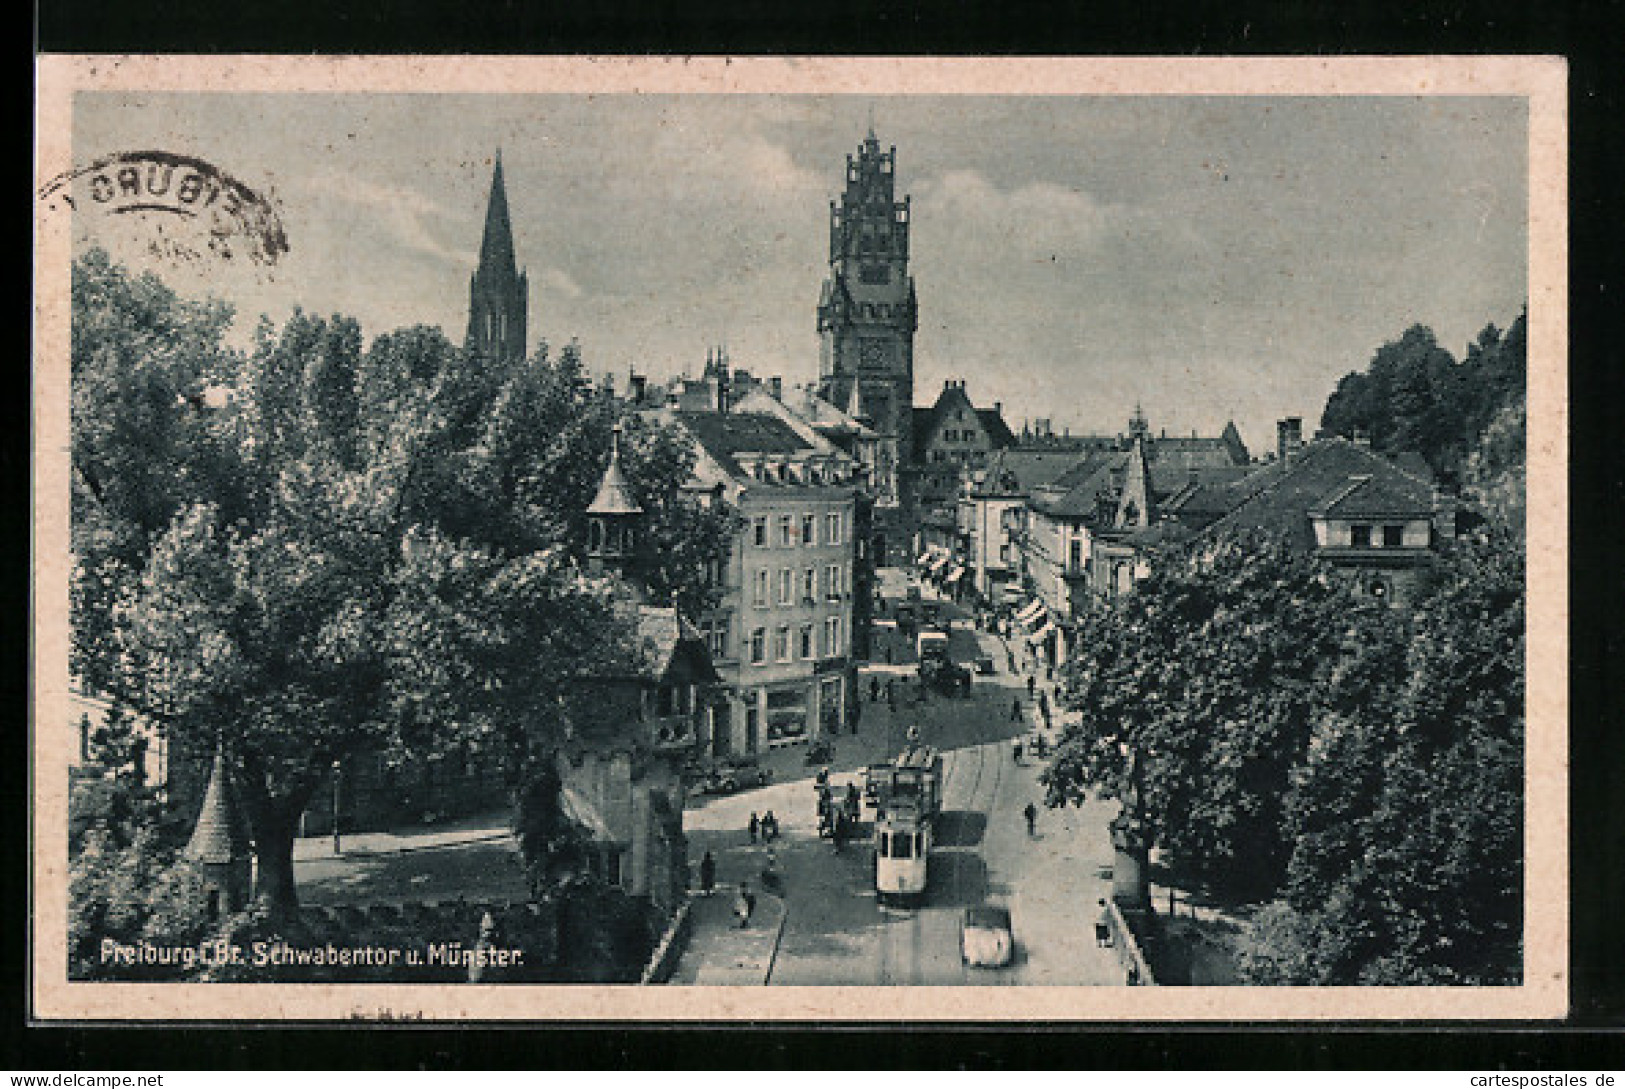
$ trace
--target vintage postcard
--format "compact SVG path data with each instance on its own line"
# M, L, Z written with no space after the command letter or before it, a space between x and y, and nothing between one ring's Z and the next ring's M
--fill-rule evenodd
M1566 69L1559 58L1046 59L44 56L37 63L30 1010L43 1023L315 1020L1019 1023L1558 1019L1567 1012Z

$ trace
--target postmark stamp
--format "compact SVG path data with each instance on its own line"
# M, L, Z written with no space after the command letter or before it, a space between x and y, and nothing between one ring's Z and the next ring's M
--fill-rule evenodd
M148 254L177 264L211 258L227 262L240 260L270 269L289 251L288 238L276 203L215 165L197 157L155 150L137 150L110 154L50 179L38 191L37 197L48 210L58 209L130 227L145 236Z

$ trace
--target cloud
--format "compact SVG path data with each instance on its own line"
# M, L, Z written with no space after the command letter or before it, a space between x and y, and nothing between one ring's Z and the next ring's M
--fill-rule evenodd
M939 177L922 179L914 188L916 207L931 210L926 229L946 229L952 239L996 239L1007 258L1024 261L1063 256L1076 256L1094 249L1105 235L1113 210L1082 189L1067 187L1047 181L1037 181L1002 190L977 170L950 170Z
M475 256L473 250L447 246L437 236L431 225L432 221L455 222L462 218L421 190L395 185L385 185L356 176L325 173L313 177L305 187L320 200L341 202L360 208L368 223L383 239L409 251L429 256L440 262L458 266L471 266Z
M547 268L539 278L539 282L543 289L571 299L579 298L584 294L583 289L569 274L558 268Z

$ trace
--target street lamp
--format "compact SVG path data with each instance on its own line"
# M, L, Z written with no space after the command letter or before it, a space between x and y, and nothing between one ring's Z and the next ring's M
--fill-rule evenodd
M335 759L331 766L333 781L332 806L332 851L335 856L342 854L340 824L340 801L341 779L342 770L340 761Z

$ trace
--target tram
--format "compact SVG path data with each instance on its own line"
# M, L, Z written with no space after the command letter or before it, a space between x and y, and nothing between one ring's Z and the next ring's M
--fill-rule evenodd
M926 891L934 828L942 803L942 757L936 749L913 745L899 754L891 763L870 767L867 792L875 807L874 835L875 887L881 903L918 901Z

